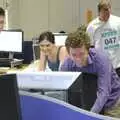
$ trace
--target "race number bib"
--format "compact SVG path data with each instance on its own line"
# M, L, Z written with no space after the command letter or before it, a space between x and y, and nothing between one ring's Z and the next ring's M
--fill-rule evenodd
M102 37L103 46L105 50L114 49L119 48L120 46L120 37L117 31L108 31L103 33L102 33L101 37Z

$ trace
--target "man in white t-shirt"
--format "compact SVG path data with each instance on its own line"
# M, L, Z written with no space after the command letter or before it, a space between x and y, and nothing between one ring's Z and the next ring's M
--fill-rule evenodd
M117 72L120 77L120 17L115 16L111 14L111 1L109 0L100 0L99 4L98 5L98 17L89 23L88 27L87 28L87 32L91 39L91 45L100 50L103 51L103 50L107 52L111 61L112 61L113 65Z

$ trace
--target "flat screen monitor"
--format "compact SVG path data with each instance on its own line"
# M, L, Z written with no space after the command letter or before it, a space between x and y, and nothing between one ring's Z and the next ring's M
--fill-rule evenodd
M21 120L21 116L20 103L19 98L17 85L16 76L15 74L10 74L8 75L1 75L0 78L0 120Z
M14 52L12 53L17 52L22 52L22 47L23 33L22 31L7 30L3 31L1 31L0 34L0 51L7 52Z
M67 34L54 34L55 38L55 44L58 45L65 45L66 37L67 39Z

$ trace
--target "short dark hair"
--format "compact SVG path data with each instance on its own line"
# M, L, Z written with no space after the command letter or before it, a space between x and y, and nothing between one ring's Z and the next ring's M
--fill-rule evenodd
M86 32L85 26L83 25L81 25L76 31L69 34L68 35L67 39L66 40L65 45L67 49L67 50L69 54L69 50L70 46L72 48L78 48L83 46L84 44L87 50L89 50L90 46L90 39L87 33Z
M45 39L54 44L55 44L55 39L53 33L49 31L44 31L46 32L41 33L39 37L39 43Z
M111 0L100 0L97 7L98 8L98 12L100 12L102 8L104 8L108 6L111 7Z
M5 16L5 11L1 6L0 9L0 16Z

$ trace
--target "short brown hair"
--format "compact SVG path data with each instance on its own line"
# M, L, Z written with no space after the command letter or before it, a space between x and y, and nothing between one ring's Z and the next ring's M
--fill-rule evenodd
M109 6L110 8L111 6L111 0L100 0L97 7L98 7L98 12L100 12L102 8L105 8Z
M68 36L66 40L65 45L67 49L68 53L69 51L70 46L72 48L78 48L83 46L84 44L87 50L89 50L90 46L90 39L87 33L86 32L85 26L83 25L82 25L77 29L78 30L72 33L68 34Z

